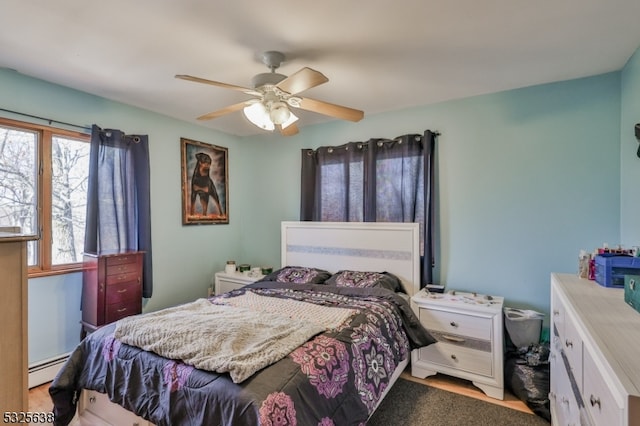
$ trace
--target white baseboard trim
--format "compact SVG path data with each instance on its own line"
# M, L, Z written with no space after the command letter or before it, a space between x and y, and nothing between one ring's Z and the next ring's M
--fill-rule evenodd
M29 388L35 387L45 383L51 382L69 357L70 353L67 353L38 362L29 366L29 372L28 376Z

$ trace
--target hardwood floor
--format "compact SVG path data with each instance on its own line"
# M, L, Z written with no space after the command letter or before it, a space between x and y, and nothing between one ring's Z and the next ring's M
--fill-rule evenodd
M444 390L460 394L520 411L528 413L533 413L526 405L526 404L505 391L505 397L503 401L488 397L479 389L470 382L460 379L439 374L423 379L419 379L412 376L406 371L401 374L402 378L427 385ZM52 409L52 404L48 391L49 383L33 388L29 390L29 411L34 412L50 412Z
M449 376L438 374L422 379L414 377L406 370L401 376L404 379L428 385L432 387L459 394L491 403L516 410L531 414L533 413L524 402L517 398L509 392L505 391L504 396L504 400L495 399L487 396L478 388L469 381Z
M49 383L48 383L29 389L29 404L28 404L30 412L51 412L53 405L50 397L48 391L49 387Z

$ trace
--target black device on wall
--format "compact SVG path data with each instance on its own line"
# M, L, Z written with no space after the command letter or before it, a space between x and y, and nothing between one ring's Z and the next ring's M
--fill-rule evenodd
M638 140L639 143L640 141L640 123L637 123L635 126L635 135ZM640 145L637 152L637 155L640 159Z

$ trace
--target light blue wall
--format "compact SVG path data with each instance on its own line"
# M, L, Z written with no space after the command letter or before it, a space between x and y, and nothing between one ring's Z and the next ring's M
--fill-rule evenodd
M84 126L95 123L104 128L118 128L128 133L149 134L151 171L151 193L154 293L144 309L148 311L205 296L214 272L223 268L226 258L240 256L241 222L232 215L242 209L241 199L246 183L242 169L245 148L239 143L238 138L198 126L21 75L8 70L0 69L0 108L17 111ZM230 209L232 217L229 225L181 226L180 136L229 148ZM29 279L29 359L31 363L71 351L79 340L81 274ZM26 121L30 119L0 111L1 116Z
M626 246L640 245L640 159L636 155L640 142L635 138L634 131L635 124L640 122L640 48L629 61L622 72L621 94L622 100L621 129L621 155L620 159L621 169L621 239Z
M250 138L251 156L247 158L252 179L251 195L259 212L247 226L243 243L249 262L279 265L279 220L297 220L299 211L300 149L379 137L390 137L431 129L442 133L438 140L438 229L437 278L450 289L470 290L504 296L510 306L527 307L545 312L549 309L549 276L551 272L576 272L579 249L593 249L603 242L613 245L619 243L620 180L619 175L620 141L620 73L612 73L595 77L526 88L368 117L358 124L338 123L305 128L299 134L284 141L267 136Z
M625 188L638 181L636 164L626 165L624 152L637 148L620 133L621 118L634 121L639 110L640 60L636 56L623 72L528 88L366 117L361 123L336 122L308 127L292 138L268 134L239 138L0 69L0 107L78 124L120 128L128 133L149 133L152 183L152 230L154 250L154 296L145 307L146 312L203 296L212 276L229 258L255 265L280 265L280 221L298 219L300 194L300 149L423 131L428 128L443 133L438 139L438 189L437 280L452 288L504 295L509 305L549 311L549 275L552 271L575 272L578 250L594 248L603 242L629 244L640 239L640 233L631 215L640 202L637 192L626 195ZM230 225L185 227L181 225L179 137L184 137L228 147L230 164ZM33 362L70 351L78 341L80 273L29 280L29 360ZM620 242L620 230L636 227ZM1 112L2 117L25 119Z

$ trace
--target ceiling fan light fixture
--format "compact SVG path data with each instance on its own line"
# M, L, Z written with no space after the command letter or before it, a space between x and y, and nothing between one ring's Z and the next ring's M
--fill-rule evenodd
M245 107L243 110L244 115L251 123L260 128L264 130L272 131L275 129L275 125L271 120L269 112L266 107L262 102L257 102Z
M277 125L281 125L288 121L291 115L291 113L286 103L282 102L283 101L279 101L271 104L269 115L272 122Z
M283 124L282 122L281 128L284 129L288 127L290 125L294 123L298 120L298 117L292 113L290 111L289 117Z

